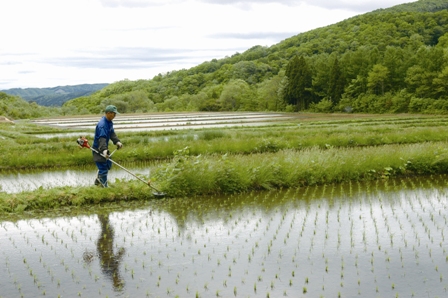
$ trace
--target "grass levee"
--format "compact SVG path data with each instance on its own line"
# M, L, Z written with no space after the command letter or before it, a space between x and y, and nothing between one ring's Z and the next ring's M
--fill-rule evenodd
M258 127L229 127L221 129L198 129L119 133L125 147L117 155L121 163L149 163L156 161L151 179L156 186L171 196L190 196L241 192L255 190L295 187L305 185L335 183L352 180L384 179L397 176L422 175L447 172L448 166L447 151L448 131L446 127L448 118L444 116L398 115L316 115L305 118L298 118L282 124L268 124ZM74 135L42 138L41 134L61 134L73 131L38 125L25 121L14 124L0 124L0 151L2 158L0 169L5 172L34 169L43 170L50 168L82 168L93 164L90 150L78 148ZM94 187L60 187L52 189L43 189L15 194L0 193L0 212L4 213L82 205L111 201L152 199L151 189L146 185L137 181L116 181L110 189L101 189Z
M234 193L254 190L277 189L310 185L335 183L356 180L387 179L391 177L445 173L448 171L447 142L425 142L414 144L399 144L361 147L323 148L316 146L300 150L285 149L277 152L229 155L191 155L188 147L176 151L170 162L158 164L155 169L155 173L152 178L155 185L171 197L193 196L228 193ZM39 189L35 191L12 194L0 193L0 213L19 212L36 209L50 209L68 206L77 206L112 201L146 200L154 198L150 188L139 181L116 181L112 187L105 189L94 187L62 187L50 189Z

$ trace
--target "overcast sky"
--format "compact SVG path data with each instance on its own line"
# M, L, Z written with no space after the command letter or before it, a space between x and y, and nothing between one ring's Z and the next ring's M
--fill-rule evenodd
M415 2L415 0L255 0L244 1L236 0L27 0L0 0L0 9L2 13L0 19L0 89L37 87L41 88L89 83L111 83L121 80L150 79L160 73L189 68L214 58L218 59L233 55L237 52L241 53L255 45L270 46L294 35L338 22L359 14L404 3Z

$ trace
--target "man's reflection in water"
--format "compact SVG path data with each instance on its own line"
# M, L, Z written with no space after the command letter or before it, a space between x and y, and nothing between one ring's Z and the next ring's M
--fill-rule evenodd
M116 254L114 254L114 249L113 245L114 239L114 230L110 224L108 214L98 214L98 218L100 222L101 226L101 233L98 240L97 245L97 250L100 261L101 268L106 277L112 281L114 290L118 291L122 289L124 285L124 282L120 275L119 268L122 257L125 252L125 248L120 248Z

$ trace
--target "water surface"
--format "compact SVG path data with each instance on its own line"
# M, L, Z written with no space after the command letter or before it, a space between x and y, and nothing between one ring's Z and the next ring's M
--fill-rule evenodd
M444 184L445 177L438 176L421 179L380 181L361 184L356 183L265 192L258 192L222 197L164 199L118 205L103 205L74 210L72 214L57 210L51 215L22 215L23 219L6 218L0 222L0 260L3 264L0 268L2 297L66 296L153 297L213 297L320 297L445 297L448 284L447 242L445 238L447 222L447 188Z
M73 187L82 186L88 186L93 185L97 175L97 171L93 166L88 169L83 169L75 170L71 169L61 170L49 170L44 172L40 171L23 171L12 173L0 173L0 191L8 193L17 193L25 191L30 191L41 188L47 189L56 187L69 186ZM136 179L127 172L114 165L113 166L108 175L108 179L109 183L113 183L117 179L123 180ZM130 167L132 168L126 168L139 177L148 177L150 173L150 168L146 167Z

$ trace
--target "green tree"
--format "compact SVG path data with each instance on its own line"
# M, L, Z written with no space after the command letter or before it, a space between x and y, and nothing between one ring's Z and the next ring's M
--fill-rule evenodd
M250 102L251 104L251 99L253 95L248 84L243 80L237 79L239 80L232 80L227 84L224 87L218 101L221 107L221 110L226 111L236 111L241 109L244 110L251 110ZM250 104L248 106L243 105L248 103Z
M101 107L98 113L104 113L104 111L107 105L115 105L117 108L121 113L125 113L129 112L128 109L129 104L127 103L129 102L125 101L123 95L119 94L121 95L117 95L112 98L110 98L104 99L101 103L100 107Z
M380 95L384 95L386 87L386 82L388 78L389 72L388 68L380 64L376 64L375 66L374 64L372 71L369 72L367 82L367 86L369 90L372 94Z
M180 87L179 92L182 93L194 94L199 92L199 91L206 81L205 76L202 72L198 74L189 75L184 77L183 77L182 81L179 82L178 85Z
M297 110L305 110L311 102L312 97L310 92L312 85L312 75L303 55L299 59L296 55L290 62L286 68L286 73L285 73L288 78L288 84L286 92L286 100L289 104L296 105Z
M423 44L424 46L424 41L422 35L418 34L419 33L415 33L411 35L407 42L408 46L412 51L417 51Z
M216 83L223 83L227 82L231 79L232 75L232 70L233 66L231 64L225 63L227 64L224 64L216 71L212 74L211 79L212 81L216 81Z
M341 69L339 65L339 60L336 58L334 61L332 66L330 70L330 76L328 84L328 97L333 103L334 104L338 104L344 92L345 84L346 84L344 76Z
M310 57L309 62L310 67L313 74L312 87L312 92L316 97L321 98L326 98L328 95L330 76L329 66L335 58L336 54L333 54L334 57L329 57L331 56L325 53L323 54L317 55Z
M433 90L434 98L437 99L439 98L444 99L448 99L448 67L447 65L437 77L433 79Z
M281 85L282 77L281 75L277 75L272 78L267 80L266 80L259 84L257 91L257 95L258 109L264 111L278 111L283 110L284 106L282 99L279 95L279 89Z
M428 72L437 72L441 71L444 66L445 55L444 54L444 49L440 47L436 47L422 46L418 50L415 56L415 60L417 64L424 68Z
M361 46L354 51L349 51L343 54L340 59L341 65L344 65L345 69L346 78L350 81L354 79L358 79L359 76L363 78L367 78L368 70L371 69L371 57L370 48L366 46Z
M150 111L153 107L154 103L150 100L145 92L141 90L137 90L139 91L134 91L129 93L126 98L125 100L129 103L128 107L130 112L146 112Z
M446 48L448 48L448 33L446 33L438 39L438 42L437 47Z
M416 65L409 68L406 75L405 81L407 85L408 92L414 93L415 97L426 98L431 97L431 94L433 94L433 87L432 85L434 78L438 77L435 72L431 72L419 65Z
M180 111L183 109L183 105L179 98L180 97L174 96L167 99L163 102L162 103L158 103L155 105L157 109L157 111L166 112L176 111Z
M347 99L354 99L363 94L367 91L367 78L360 75L359 74L356 78L351 80L350 84L346 87L345 92L344 94Z
M388 82L393 91L398 91L404 88L405 86L404 80L406 71L406 65L404 62L404 50L398 47L393 47L389 46L384 53L383 64L388 69L389 73Z
M294 56L287 65L285 74L287 78L287 84L284 91L285 101L290 104L295 105L297 105L298 97L299 96L298 92L297 81L299 70L299 58L296 56Z

